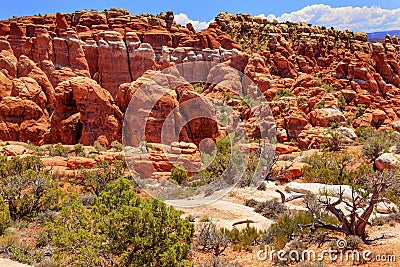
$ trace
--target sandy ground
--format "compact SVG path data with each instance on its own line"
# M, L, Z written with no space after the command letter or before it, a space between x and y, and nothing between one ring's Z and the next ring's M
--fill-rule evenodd
M393 227L387 225L370 228L367 230L370 234L370 239L378 238L384 236L382 239L376 240L369 245L363 245L360 251L361 253L367 250L373 253L369 257L372 261L362 264L351 261L352 257L349 256L350 260L346 262L345 255L343 261L335 262L330 261L327 256L324 262L325 266L351 266L374 267L376 266L381 267L395 267L400 266L400 223ZM259 260L257 255L260 249L256 247L251 251L234 251L228 247L221 257L221 259L226 259L233 263L236 262L240 263L244 267L254 267L277 266L267 258L265 261ZM212 253L205 253L194 249L191 255L191 260L197 265L212 258ZM315 251L319 256L324 248L328 251L329 247L326 243L321 249L314 246L307 247L307 249ZM288 266L295 266L294 263Z
M201 218L208 218L218 226L231 229L234 222L250 219L256 223L250 224L261 230L266 230L273 221L255 213L253 209L244 205L246 199L254 198L259 201L270 199L280 200L280 195L274 190L278 189L284 192L288 196L293 193L298 194L295 192L289 193L285 192L285 187L290 187L290 183L283 186L268 184L266 192L258 190L250 192L248 190L239 188L234 190L223 198L209 205L190 208L178 208L184 212L184 216L195 215L197 224ZM370 240L374 240L368 245L363 245L360 251L368 250L372 252L370 262L362 264L350 261L336 262L332 262L326 255L325 266L363 266L367 267L382 266L400 266L400 224L392 226L388 225L378 226L367 228ZM258 259L257 254L260 248L256 247L251 251L235 251L228 247L221 257L223 259L227 259L232 262L238 262L244 267L274 266L270 260L262 261ZM204 252L192 249L191 260L197 265L212 258L212 253ZM304 209L304 204L301 199L286 203L290 209ZM330 250L329 243L325 243L321 249L313 245L307 247L307 249L314 249L318 256L323 249ZM298 188L297 182L291 187ZM395 256L397 262L393 260ZM389 262L388 257L391 257ZM306 187L308 185L302 184ZM241 227L246 225L244 223Z
M0 258L0 266L3 267L30 267L30 265L27 265L16 262L8 259L4 259Z

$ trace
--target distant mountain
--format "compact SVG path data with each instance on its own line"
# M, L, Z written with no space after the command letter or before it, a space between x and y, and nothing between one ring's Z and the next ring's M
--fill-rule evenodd
M380 42L384 41L386 35L389 34L391 36L395 35L400 36L400 30L394 30L390 31L376 32L371 33L367 33L369 41L372 42Z

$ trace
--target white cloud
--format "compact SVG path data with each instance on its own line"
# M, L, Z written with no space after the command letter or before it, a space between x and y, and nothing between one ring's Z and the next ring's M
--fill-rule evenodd
M261 13L258 17L262 17L271 20L276 19L281 22L289 21L296 22L305 22L315 25L331 27L332 26L340 30L349 29L356 31L374 32L378 31L399 30L400 28L400 8L391 10L385 9L378 7L354 7L350 6L334 8L328 5L320 4L313 5L307 6L302 9L289 13L285 13L277 17L273 14L266 15Z
M191 20L185 13L180 13L178 14L174 14L174 18L175 22L184 26L188 23L190 23L193 25L194 29L198 31L203 29L207 28L210 23L214 21L212 20L208 22L195 20Z

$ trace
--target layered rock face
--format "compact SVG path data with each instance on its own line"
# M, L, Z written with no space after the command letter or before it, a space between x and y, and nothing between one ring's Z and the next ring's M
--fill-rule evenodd
M219 14L207 29L197 33L191 25L182 26L174 23L172 13L153 15L132 15L124 9L113 9L103 12L82 10L74 13L14 18L0 22L0 139L30 141L38 144L62 142L68 144L81 143L88 145L97 140L105 144L121 139L121 130L124 113L132 96L144 81L158 71L183 62L205 61L224 64L235 68L251 78L258 86L269 103L277 125L278 141L290 147L307 148L318 147L326 129L333 125L357 128L362 126L399 129L400 103L400 48L397 37L387 37L383 43L369 43L366 34L316 27L298 23L281 24L246 15ZM164 121L162 117L177 108L176 120L188 113L191 107L185 107L184 102L204 96L220 99L229 106L241 106L240 101L228 96L231 92L207 85L197 91L191 85L184 89L172 89L171 94L160 99L156 109L152 111L146 133L149 142L160 142L159 131ZM209 120L199 119L190 122L178 132L180 140L198 145L202 139L215 137L227 131L222 126ZM252 129L251 111L242 105L236 115L244 121L244 128L251 131L251 136L257 138L257 129Z
M269 100L273 100L270 105L278 127L278 141L283 142L295 142L300 149L318 147L326 129L333 125L339 125L356 128L363 126L380 129L391 128L395 129L400 115L400 91L399 86L400 48L397 36L387 36L383 43L369 43L366 33L347 31L340 31L323 27L310 26L302 23L278 23L247 15L234 15L222 13L216 17L216 23L221 30L229 32L234 41L242 44L246 51L252 51L244 73L253 79Z
M186 27L174 23L172 11L166 14L134 16L122 9L112 9L104 12L82 10L71 14L63 14L23 17L1 21L0 44L0 106L3 107L0 116L0 139L29 141L37 144L61 142L67 144L81 143L88 145L100 140L107 145L114 140L121 140L121 131L123 116L120 110L125 110L132 94L124 95L124 84L134 82L149 70L159 70L187 60L205 60L219 62L226 60L225 50L241 48L215 25L201 32L196 32L190 24ZM148 139L159 141L155 136L158 125L149 125ZM164 106L168 100L163 98L159 105ZM187 137L185 141L193 141Z

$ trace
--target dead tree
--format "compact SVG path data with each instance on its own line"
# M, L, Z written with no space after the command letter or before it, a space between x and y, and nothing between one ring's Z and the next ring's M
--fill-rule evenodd
M365 242L367 238L366 226L370 224L368 221L374 209L378 203L387 202L389 201L382 196L388 189L399 185L399 175L392 172L380 172L382 173L377 173L362 181L362 185L354 183L351 187L351 199L348 201L343 198L344 190L340 189L338 193L338 199L332 203L331 200L327 195L317 199L318 205L313 205L311 201L306 201L307 208L313 216L315 220L313 223L305 225L301 225L301 227L309 227L313 230L320 228L344 233L346 236L351 235L355 235L360 237ZM315 206L319 205L323 208L325 208L328 213L336 217L339 222L337 225L323 221L320 214L318 214L322 209ZM344 203L349 209L349 213L345 214L341 209L337 207L340 203Z

